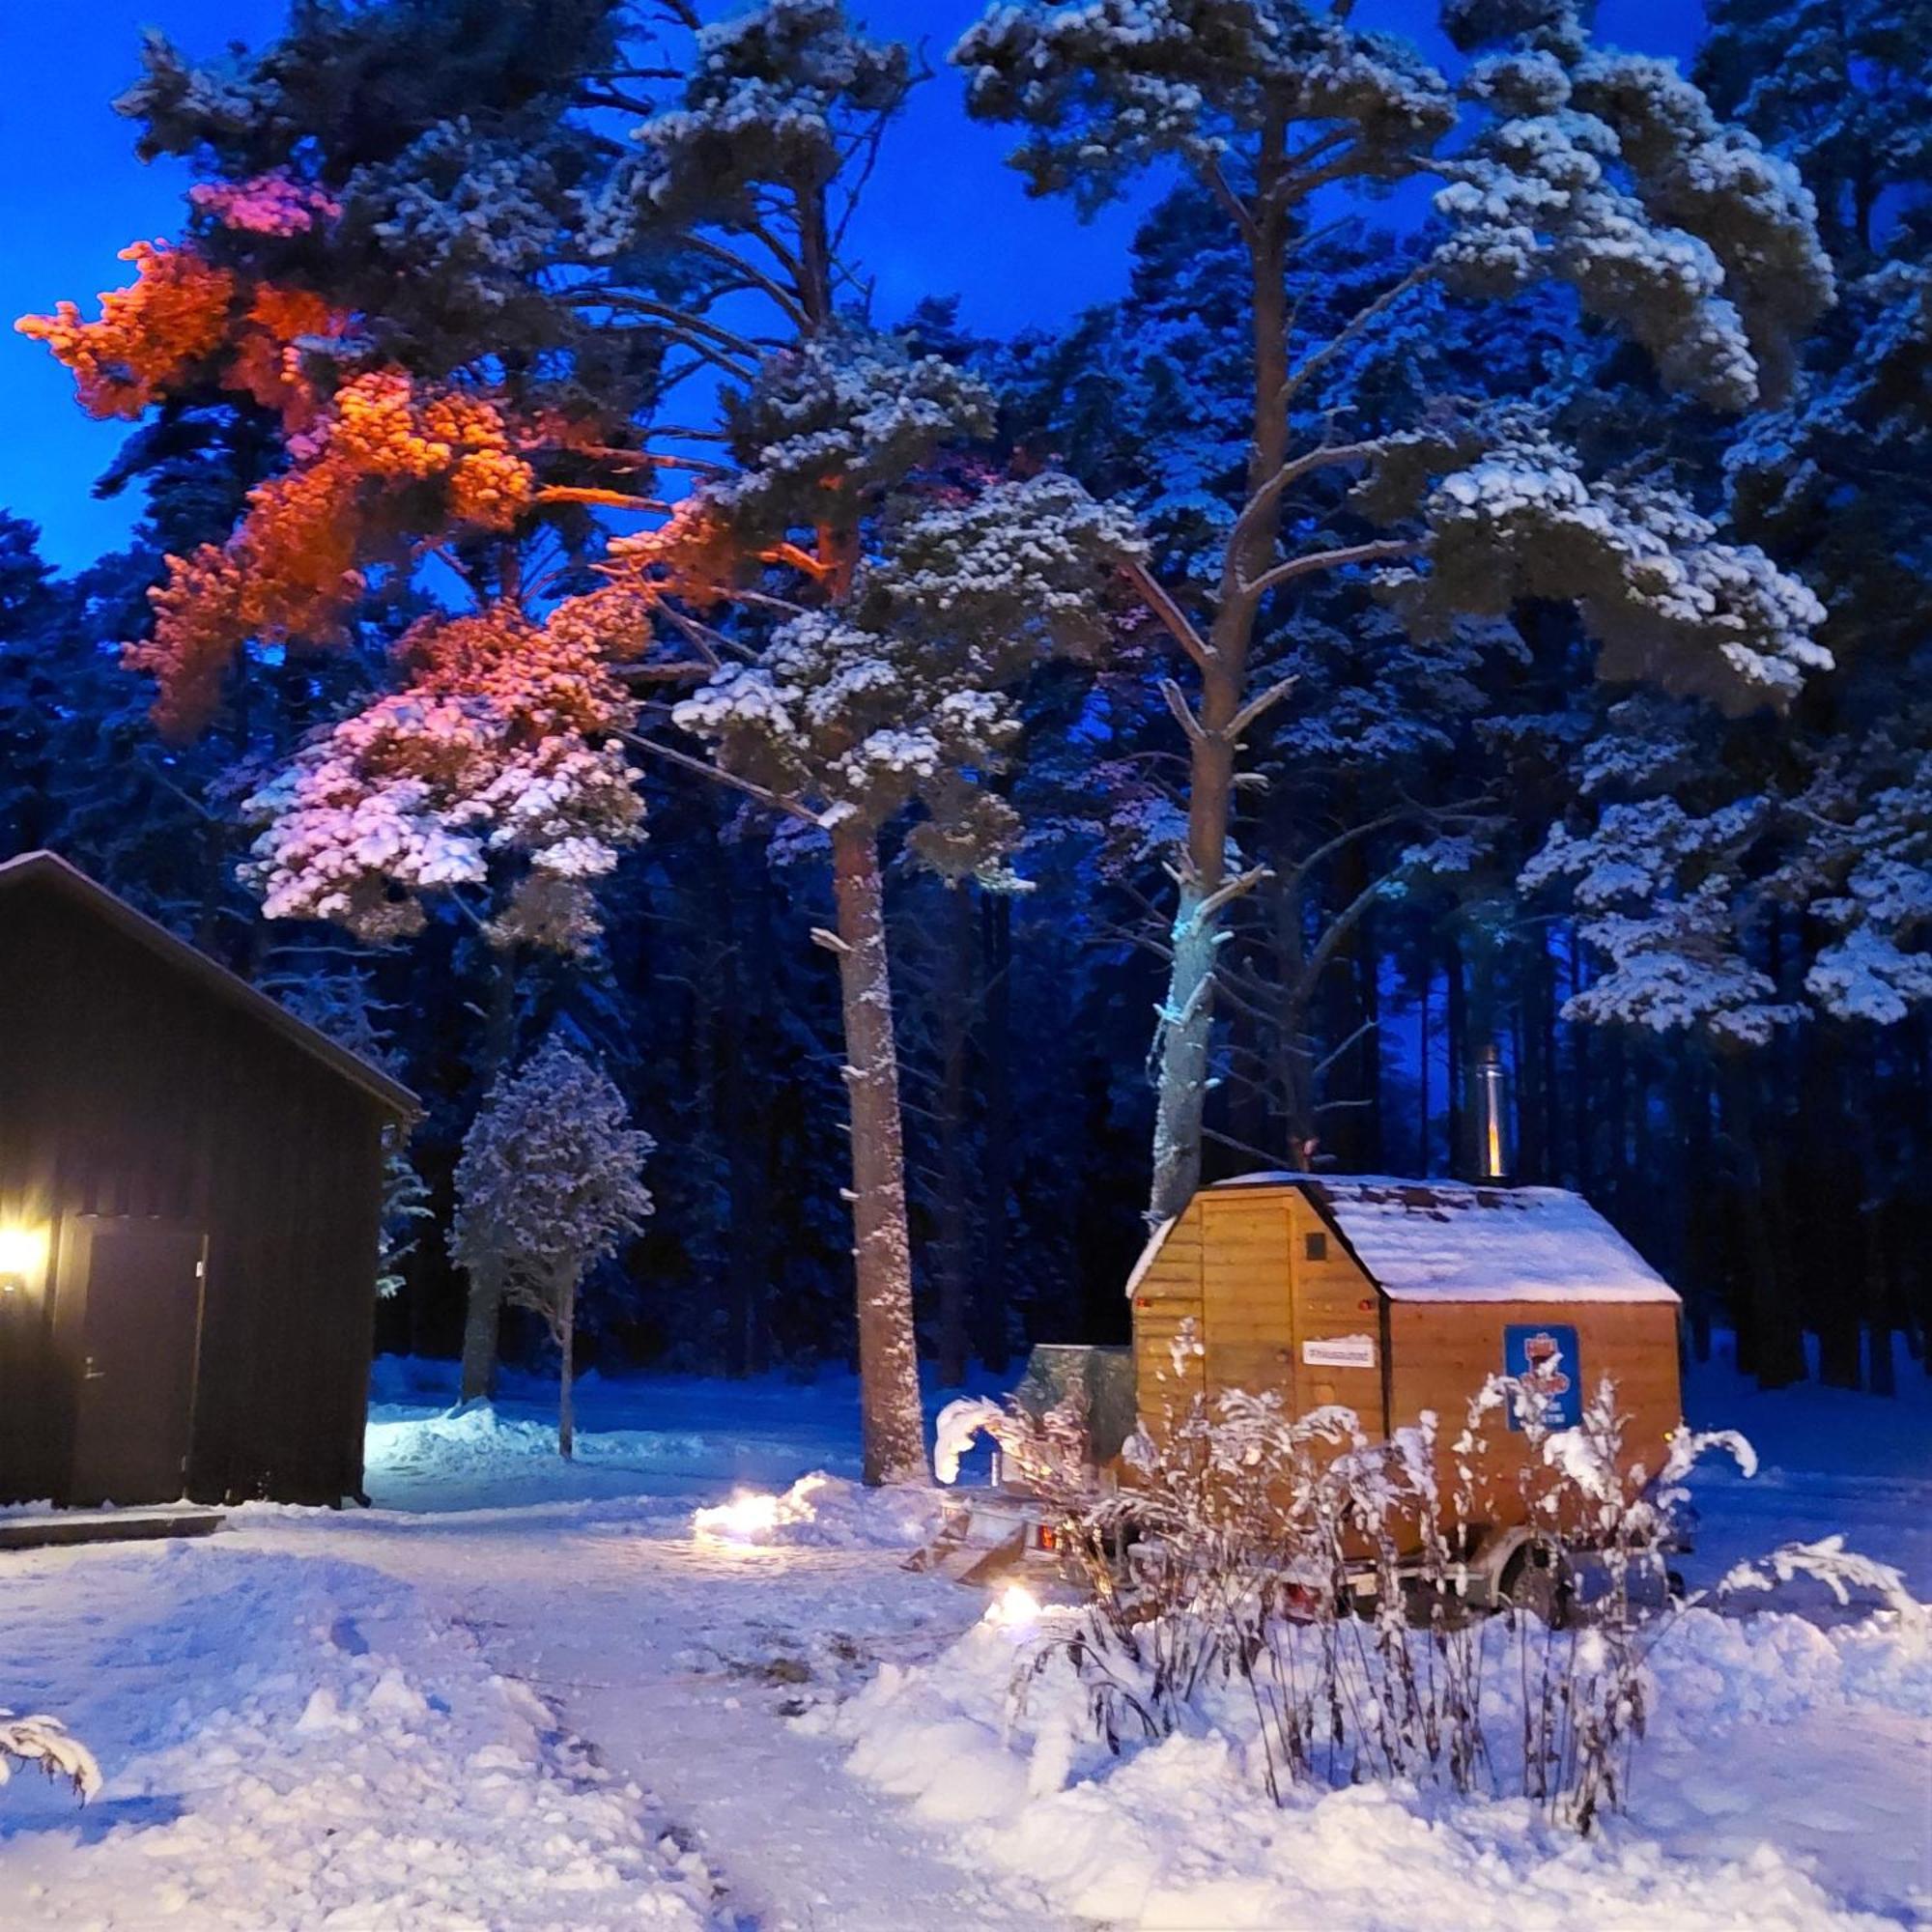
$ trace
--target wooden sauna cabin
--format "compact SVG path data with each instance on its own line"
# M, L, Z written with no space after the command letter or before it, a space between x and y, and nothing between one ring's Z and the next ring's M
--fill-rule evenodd
M1433 1409L1450 1433L1492 1374L1542 1377L1553 1428L1575 1424L1585 1397L1607 1376L1630 1421L1626 1453L1655 1472L1681 1419L1677 1294L1580 1196L1554 1188L1270 1172L1209 1185L1151 1238L1130 1280L1134 1371L1140 1424L1153 1434L1196 1395L1281 1389L1297 1415L1330 1403L1352 1408L1372 1434L1385 1435ZM1201 1351L1176 1362L1175 1340L1186 1321L1195 1323ZM1495 1555L1507 1560L1508 1502L1499 1505Z
M359 1495L386 1132L416 1113L412 1094L49 852L0 864L0 1500L82 1505L255 1499L331 1504Z

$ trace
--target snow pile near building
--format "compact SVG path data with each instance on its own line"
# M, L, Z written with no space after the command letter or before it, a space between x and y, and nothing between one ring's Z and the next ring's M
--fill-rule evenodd
M1009 1692L1033 1661L1041 1623L999 1607L929 1666L885 1669L855 1700L798 1719L850 1745L849 1770L948 1830L958 1860L1037 1882L1068 1916L1129 1926L1323 1927L1325 1932L1454 1932L1507 1923L1516 1932L1604 1932L1610 1927L1698 1927L1701 1932L1822 1932L1896 1923L1930 1906L1912 1820L1932 1669L1924 1639L1890 1614L1832 1632L1776 1613L1743 1621L1690 1611L1654 1657L1653 1738L1637 1750L1633 1809L1586 1840L1551 1825L1525 1800L1462 1800L1403 1785L1294 1790L1279 1810L1266 1797L1256 1731L1236 1686L1206 1701L1200 1732L1126 1748L1118 1760L1090 1740L1085 1690L1058 1656L1033 1680L1017 1716ZM1850 1731L1891 1747L1860 1761L1871 1789L1820 1791L1833 1742ZM1487 1720L1492 1738L1512 1732L1516 1714L1500 1707Z
M365 1487L381 1507L445 1510L622 1493L644 1493L665 1472L703 1468L715 1456L706 1437L690 1432L625 1429L580 1433L573 1461L559 1456L555 1422L504 1414L481 1403L439 1412L384 1406L372 1410L365 1437Z
M1922 1625L1915 1634L1892 1613L1825 1629L1806 1616L1788 1614L1730 1617L1700 1610L1687 1613L1669 1630L1659 1662L1673 1718L1687 1736L1750 1717L1785 1724L1821 1710L1873 1708L1932 1719L1932 1642Z
M489 1671L465 1634L436 1629L411 1587L352 1563L183 1545L136 1551L51 1553L10 1561L0 1618L11 1696L59 1713L99 1757L106 1785L84 1811L53 1785L16 1778L2 1805L9 1928L209 1926L370 1932L529 1932L560 1925L697 1932L719 1921L706 1868L649 1822L642 1798L556 1739L553 1717L532 1695Z
M899 1486L872 1489L818 1470L801 1478L781 1494L741 1490L723 1504L695 1512L693 1531L700 1540L746 1547L903 1549L922 1548L935 1536L946 1499L930 1487Z

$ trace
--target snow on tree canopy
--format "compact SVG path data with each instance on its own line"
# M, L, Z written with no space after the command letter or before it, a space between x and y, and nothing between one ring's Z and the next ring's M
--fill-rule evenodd
M1679 1296L1586 1201L1566 1190L1543 1187L1507 1188L1436 1180L1268 1173L1217 1184L1226 1188L1262 1184L1297 1184L1332 1220L1381 1292L1396 1300L1675 1302Z

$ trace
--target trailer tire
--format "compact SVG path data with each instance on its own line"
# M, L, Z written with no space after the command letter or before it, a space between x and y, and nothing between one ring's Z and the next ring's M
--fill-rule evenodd
M1573 1611L1574 1589L1568 1564L1560 1554L1534 1544L1525 1544L1515 1552L1504 1569L1497 1593L1499 1606L1533 1613L1550 1630L1561 1630L1570 1623Z

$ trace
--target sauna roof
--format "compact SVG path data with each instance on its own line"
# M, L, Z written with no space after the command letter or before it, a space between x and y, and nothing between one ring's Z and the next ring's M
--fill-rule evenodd
M1676 1301L1675 1292L1585 1200L1567 1190L1543 1187L1506 1187L1386 1177L1268 1173L1219 1183L1216 1188L1295 1186L1316 1206L1378 1287L1395 1300L1638 1302Z
M37 887L56 892L144 948L167 967L181 973L364 1091L397 1120L410 1121L421 1115L420 1103L409 1088L304 1021L266 994L142 913L54 852L37 849L0 863L0 895Z

